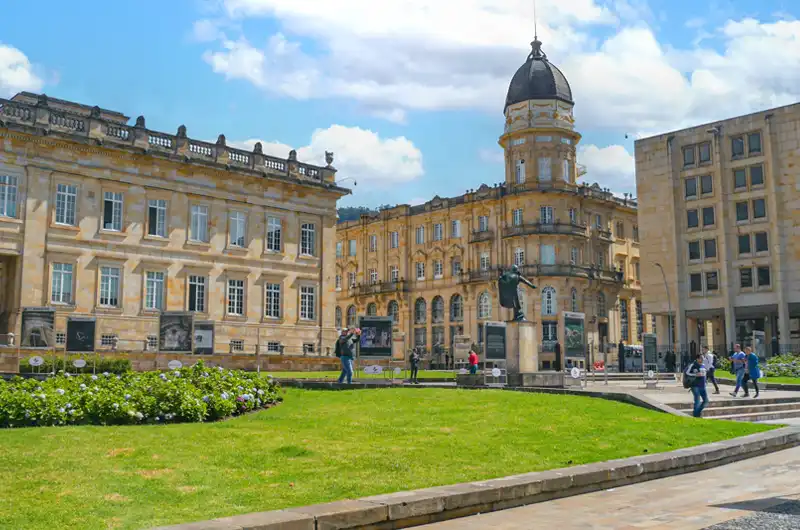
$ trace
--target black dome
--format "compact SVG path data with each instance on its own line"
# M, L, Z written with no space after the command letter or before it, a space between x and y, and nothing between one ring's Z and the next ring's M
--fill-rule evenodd
M517 71L511 81L507 95L504 111L511 105L529 100L546 99L557 99L573 105L571 88L564 74L554 65L548 61L541 48L542 43L537 38L531 43L532 51L525 62Z

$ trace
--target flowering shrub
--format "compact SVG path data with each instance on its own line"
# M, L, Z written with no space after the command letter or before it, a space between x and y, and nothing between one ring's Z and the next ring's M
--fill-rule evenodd
M800 356L796 354L786 354L769 358L766 363L761 363L760 367L767 377L800 377ZM720 358L720 370L731 371L731 362L729 358Z
M68 369L66 371L73 374L78 373L108 372L114 374L122 374L132 370L130 359L101 358L95 359L90 356L86 359L87 365L81 368L76 368L72 363L72 359L67 360ZM35 367L30 366L29 359L22 359L20 366L20 373L48 373L64 371L64 360L63 356L54 358L49 356L43 356L44 363L41 366Z
M44 381L17 377L9 382L0 380L0 427L16 427L84 424L107 425L192 422L211 421L271 406L281 401L276 383L257 374L207 367L200 361L192 367L169 372L155 372L114 374L107 372L96 375L79 375L71 376L61 373Z

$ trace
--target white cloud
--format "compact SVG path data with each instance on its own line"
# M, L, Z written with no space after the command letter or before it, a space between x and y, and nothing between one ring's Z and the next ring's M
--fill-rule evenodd
M490 149L484 148L479 150L478 154L480 159L485 162L497 164L498 163L503 164L505 159L504 156L504 151L499 147L494 149Z
M603 188L611 188L617 195L626 192L635 194L636 190L635 175L635 158L622 145L612 145L601 148L592 144L579 147L578 154L578 162L586 167L587 173L581 180L587 184L599 183Z
M16 48L6 45L0 44L0 97L9 97L21 91L30 91L37 92L41 90L44 85L44 81L35 73L34 68L26 55Z
M333 151L335 158L334 165L338 170L337 178L353 177L356 181L378 186L411 182L421 176L424 171L421 151L406 137L382 138L375 132L356 127L348 127L340 125L333 125L328 128L315 130L308 145L296 148L299 160L314 164L324 165L325 151ZM256 142L261 141L264 153L279 157L286 158L292 147L285 144L254 139L230 143L230 144L251 151Z
M465 0L457 5L435 0L387 0L377 3L366 0L343 0L328 3L315 0L224 0L225 14L233 20L271 16L280 21L281 31L262 45L245 39L222 40L204 56L214 70L230 79L246 80L269 92L298 99L321 98L345 98L358 101L385 118L396 119L402 110L480 109L500 114L510 78L524 60L532 31L533 3L528 0ZM658 42L653 30L641 21L655 18L642 0L577 0L566 2L543 0L539 1L539 32L549 57L565 72L574 90L579 128L613 128L634 134L643 130L664 130L735 115L800 99L800 21L759 22L751 19L727 22L721 27L709 29L713 46L673 49ZM592 27L617 25L618 31L605 40L591 36ZM305 52L299 42L314 41L315 57Z
M420 197L415 197L408 201L409 206L417 206L426 203L429 199L424 198Z
M220 29L216 22L208 19L197 20L193 25L193 30L192 32L193 38L199 42L209 42L224 38L224 34Z
M406 111L400 108L395 108L391 109L377 109L372 111L372 115L379 118L386 120L390 122L403 125L407 123L407 115Z

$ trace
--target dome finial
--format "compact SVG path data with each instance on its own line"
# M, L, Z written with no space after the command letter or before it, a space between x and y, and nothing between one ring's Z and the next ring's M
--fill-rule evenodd
M531 55L530 53L529 59L546 59L546 54L542 50L542 43L536 35L533 42L531 42L532 50Z

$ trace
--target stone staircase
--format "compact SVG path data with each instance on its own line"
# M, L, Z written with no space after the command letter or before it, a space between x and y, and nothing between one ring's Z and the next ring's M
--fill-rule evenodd
M800 418L800 397L781 397L777 398L761 397L755 399L751 397L745 398L733 398L721 395L709 395L710 402L703 412L703 416L707 418L740 421L758 422L780 420L792 418ZM678 410L691 414L692 408L692 403L674 403L669 405Z

